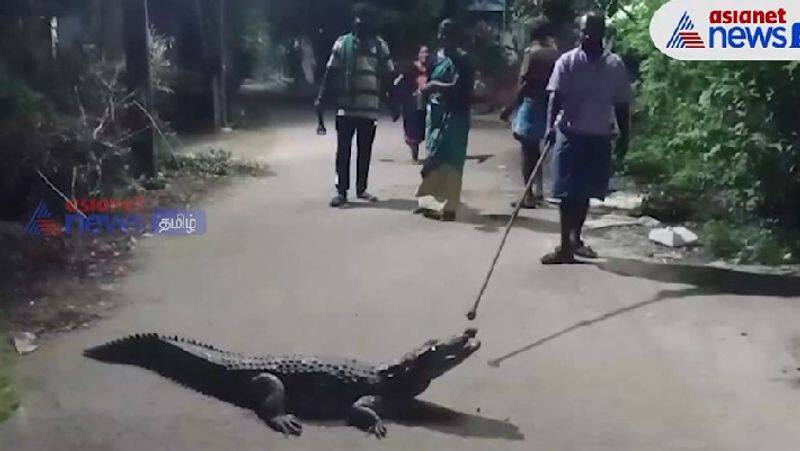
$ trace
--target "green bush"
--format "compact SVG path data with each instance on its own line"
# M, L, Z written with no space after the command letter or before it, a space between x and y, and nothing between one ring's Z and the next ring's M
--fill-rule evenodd
M42 112L42 107L39 102L38 95L31 90L21 81L0 71L0 125L12 120L16 123L23 122L27 124L34 125L40 121Z
M790 248L798 241L796 232L800 227L800 130L795 110L800 103L800 62L689 62L670 59L655 49L649 35L649 23L653 13L667 0L642 0L617 13L612 20L612 34L615 50L635 69L637 94L634 112L634 137L625 168L639 182L713 201L695 213L698 220L717 219L705 227L707 243L717 255L743 261L782 264L795 255Z
M761 226L752 224L734 224L719 220L706 222L702 232L703 241L715 255L721 258L734 260L743 263L757 263L769 265L777 265L789 263L795 260L799 250L796 240L792 240L791 234L784 230L772 228L767 224Z
M613 20L615 49L630 61L640 61L635 114L635 134L627 170L640 181L668 184L698 193L716 193L730 216L735 219L774 218L789 226L797 226L797 210L800 206L800 154L797 144L800 126L794 111L800 103L800 62L687 62L670 59L653 47L648 30L650 17L665 0L644 0L624 13L618 13Z
M0 423L6 419L15 411L19 404L19 400L12 386L12 378L11 371L15 357L10 347L5 340L0 343Z

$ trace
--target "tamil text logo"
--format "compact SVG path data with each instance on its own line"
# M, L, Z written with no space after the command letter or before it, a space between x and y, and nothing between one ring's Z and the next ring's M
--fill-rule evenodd
M45 202L41 201L33 212L25 230L28 235L49 237L88 234L95 235L103 233L170 235L200 235L206 233L206 219L205 212L201 210L154 210L150 215L144 212L144 199L138 196L133 198L120 199L92 198L65 201L63 211L57 211L58 219L53 214Z

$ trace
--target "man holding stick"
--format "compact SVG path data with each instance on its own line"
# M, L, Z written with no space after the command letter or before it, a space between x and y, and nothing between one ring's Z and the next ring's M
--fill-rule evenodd
M607 195L612 167L611 160L612 143L615 133L614 118L619 132L616 145L617 157L624 156L629 140L629 107L632 96L630 79L624 64L617 55L604 48L604 39L606 28L604 16L590 13L581 18L581 42L578 47L564 54L557 60L547 88L550 93L548 105L548 127L545 141L552 146L553 153L551 165L553 188L553 197L560 199L561 245L541 259L543 264L575 264L575 256L586 258L597 258L597 254L581 240L581 231L588 213L590 198L602 199Z

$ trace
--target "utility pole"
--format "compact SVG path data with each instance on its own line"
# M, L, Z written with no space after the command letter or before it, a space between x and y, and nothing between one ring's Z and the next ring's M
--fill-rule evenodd
M134 176L138 177L143 175L148 178L154 178L156 174L155 142L154 129L149 112L153 105L153 96L152 79L150 63L150 43L147 0L122 0L123 12L123 27L127 77L126 82L127 91L135 103L128 109L128 126L134 133L131 137L129 142L134 160Z

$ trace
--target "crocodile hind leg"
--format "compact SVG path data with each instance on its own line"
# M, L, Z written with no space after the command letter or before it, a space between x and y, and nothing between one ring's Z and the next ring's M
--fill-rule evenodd
M254 409L258 416L264 421L273 429L286 435L301 435L302 431L302 425L298 419L294 416L285 412L285 388L280 379L273 375L268 373L263 373L250 380L249 387L254 398Z
M374 435L378 438L383 438L387 435L387 430L378 412L383 413L387 408L387 404L385 400L378 396L363 396L354 403L351 407L349 418L350 424L357 427L362 430Z

